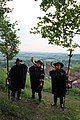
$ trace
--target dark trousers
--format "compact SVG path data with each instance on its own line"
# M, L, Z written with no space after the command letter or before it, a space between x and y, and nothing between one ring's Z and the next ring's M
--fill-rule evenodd
M12 98L13 96L14 98L17 91L17 97L18 99L21 95L21 89L17 89L19 90L12 90L11 94Z
M38 92L39 101L41 101L42 95L41 91ZM35 90L32 89L32 98L35 98Z
M57 104L57 98L58 98L54 93L54 104ZM63 104L63 101L64 97L62 96L59 97L60 101L60 104Z
M32 98L35 98L35 92L32 88Z

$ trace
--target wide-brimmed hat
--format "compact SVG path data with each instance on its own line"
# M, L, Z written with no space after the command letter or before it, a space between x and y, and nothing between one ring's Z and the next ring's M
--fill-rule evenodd
M42 65L43 65L43 62L40 60L38 60L34 62L39 63Z
M20 62L22 62L22 60L18 58L17 58L15 63Z
M65 66L64 65L62 62L57 62L53 64L54 66L59 65L61 65L61 68Z

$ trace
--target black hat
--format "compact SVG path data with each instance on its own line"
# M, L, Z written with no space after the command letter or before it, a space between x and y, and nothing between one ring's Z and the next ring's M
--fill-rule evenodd
M34 62L39 63L42 65L43 65L43 62L40 60Z
M53 64L55 66L59 64L60 66L61 64L61 68L65 65L61 62L58 62Z
M18 58L17 58L15 63L20 62L22 62L22 60L21 60Z

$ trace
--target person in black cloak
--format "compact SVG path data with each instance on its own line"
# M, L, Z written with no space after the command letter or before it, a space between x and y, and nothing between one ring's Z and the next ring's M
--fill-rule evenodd
M23 64L22 65L22 60L21 60L18 58L17 58L15 63L17 64L13 66L12 67L10 70L8 77L9 84L9 88L11 91L11 100L13 100L14 102L15 98L15 94L17 91L17 99L20 100L21 98L21 89L24 89L26 80L27 68L27 66Z
M45 75L44 70L41 66L43 65L43 62L39 60L37 61L35 61L34 65L29 68L30 79L32 92L32 98L35 98L35 92L37 92L38 93L39 101L41 101L42 95L42 91L41 93L44 83L44 77Z
M62 64L64 63L58 62L53 64L55 68L55 70L50 71L51 80L52 84L52 94L54 94L54 104L53 102L52 106L56 106L57 104L57 99L59 96L60 100L60 107L63 108L64 108L64 100L66 93L66 83L67 77L66 72L62 69L64 65Z
M22 72L23 76L22 85L22 89L24 89L25 88L26 80L27 73L28 69L27 65L23 62L21 62L22 71L24 72Z

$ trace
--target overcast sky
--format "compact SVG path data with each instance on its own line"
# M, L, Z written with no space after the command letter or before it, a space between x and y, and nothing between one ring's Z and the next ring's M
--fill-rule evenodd
M13 12L9 14L10 18L12 22L18 21L18 28L20 28L20 31L18 33L19 38L21 42L20 49L22 51L31 51L36 52L34 51L41 52L67 52L67 49L64 48L51 45L48 44L48 40L46 39L42 39L40 35L34 35L29 33L30 29L35 26L36 26L37 21L37 17L42 16L44 13L40 10L39 5L41 3L38 3L41 1L39 0L39 2L36 2L33 0L14 0L10 2L8 2L9 7L14 8ZM80 49L75 49L74 53L80 53ZM80 41L80 38L79 37L76 37L76 39L78 38L78 41Z

